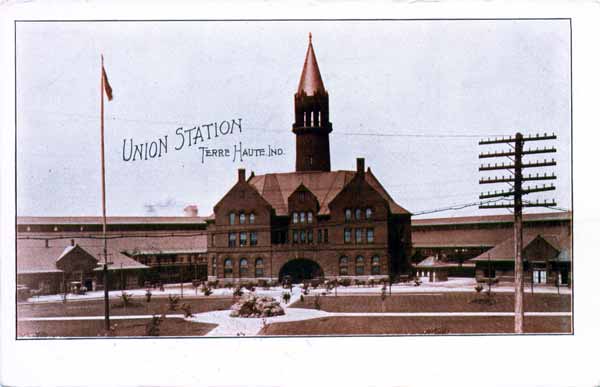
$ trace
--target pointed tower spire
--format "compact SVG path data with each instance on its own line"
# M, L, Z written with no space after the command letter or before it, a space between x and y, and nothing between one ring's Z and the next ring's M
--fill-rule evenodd
M329 134L332 130L332 126L329 120L329 97L323 83L312 44L312 34L309 32L309 43L297 92L294 97L295 107L295 121L293 125L293 131L296 135L296 171L330 171L330 165Z
M322 93L326 93L317 62L312 43L312 35L309 31L309 43L300 80L297 93L300 94L303 92L308 96L313 96L319 92Z

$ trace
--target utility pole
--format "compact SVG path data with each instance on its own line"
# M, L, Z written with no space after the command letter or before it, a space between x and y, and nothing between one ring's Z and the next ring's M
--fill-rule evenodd
M522 213L523 207L556 207L555 201L547 202L523 202L523 196L532 193L555 190L555 186L551 184L540 187L536 185L523 188L523 182L547 180L556 180L556 175L540 174L523 176L523 168L538 168L557 165L555 160L534 161L523 163L523 156L557 152L555 148L549 148L523 149L525 143L532 141L555 140L556 134L546 135L524 136L520 133L516 133L515 137L481 140L478 145L507 144L513 149L496 152L480 153L479 159L488 158L507 157L513 162L508 164L481 165L478 171L508 170L513 176L489 177L480 179L479 184L508 183L512 189L484 193L480 194L479 199L502 198L513 198L512 202L497 204L480 204L479 209L489 209L508 208L514 211L514 245L515 255L514 275L515 297L515 333L523 333L524 307L524 295L523 250L523 236Z

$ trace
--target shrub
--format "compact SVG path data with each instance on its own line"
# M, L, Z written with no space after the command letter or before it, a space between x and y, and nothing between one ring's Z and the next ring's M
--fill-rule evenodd
M418 277L415 277L414 282L414 286L420 286L422 282L421 281Z
M288 292L283 292L282 297L283 301L287 304L291 298L291 294Z
M185 303L181 305L181 309L184 313L184 317L192 317L192 308L190 304L186 303Z
M180 297L176 295L172 294L169 294L168 298L169 310L172 311L176 310L179 305L180 299Z
M342 286L347 287L351 285L352 284L352 280L348 278L343 278L339 280L339 284Z
M483 286L481 284L477 284L474 288L477 293L481 293L483 289Z
M133 296L131 293L127 293L123 291L120 296L121 301L123 306L125 307L133 305Z
M243 294L243 289L242 287L238 285L234 290L233 292L233 296L236 297L241 297Z
M250 282L243 285L243 287L249 291L254 292L256 290L256 286L257 284L253 282Z
M316 294L314 298L314 306L316 310L321 310L320 294Z
M258 280L258 287L265 288L267 288L268 284L266 280L260 279L262 280Z
M368 280L368 283L369 287L373 287L376 283L375 279L372 278Z
M206 296L210 296L213 292L211 288L209 286L203 285L201 292Z
M207 286L211 288L217 288L219 285L219 281L217 280L213 281L209 281L207 282Z
M163 321L164 317L165 316L159 316L153 315L151 320L149 322L146 327L146 335L149 336L160 336L160 326Z
M304 299L305 301L304 296L302 293L300 296L300 302L304 303Z

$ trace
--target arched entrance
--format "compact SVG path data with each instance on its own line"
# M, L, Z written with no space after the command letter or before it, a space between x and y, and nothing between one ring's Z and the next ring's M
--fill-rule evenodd
M322 277L323 275L323 271L319 264L309 259L300 258L291 260L284 264L279 272L279 279L280 281L286 276L290 276L292 283L300 283L306 280Z

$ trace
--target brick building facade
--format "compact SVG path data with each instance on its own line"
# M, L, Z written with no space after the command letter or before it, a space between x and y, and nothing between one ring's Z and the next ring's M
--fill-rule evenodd
M289 275L296 281L315 277L338 278L379 278L408 271L410 266L411 236L410 232L411 214L394 202L369 168L365 170L365 160L358 157L355 170L330 171L329 133L333 130L329 115L329 97L322 80L311 41L310 40L297 92L294 97L295 109L293 132L296 137L296 172L246 176L245 170L239 169L236 183L214 207L214 214L207 222L209 279L244 280L276 280Z

